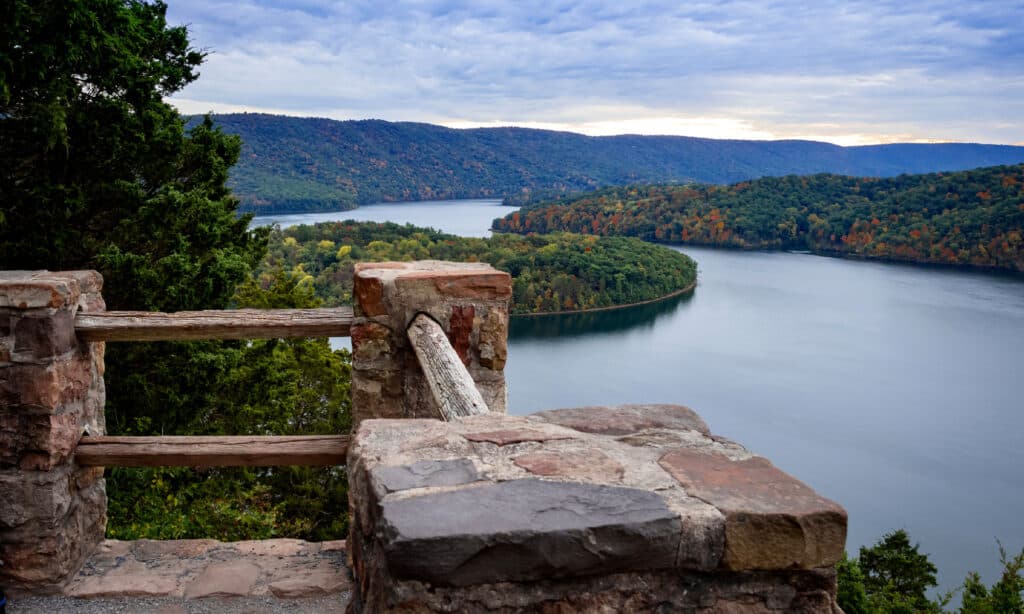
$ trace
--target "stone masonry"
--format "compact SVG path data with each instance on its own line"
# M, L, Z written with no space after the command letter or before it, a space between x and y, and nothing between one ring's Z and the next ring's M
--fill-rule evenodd
M103 538L106 524L106 499L102 468L81 468L73 463L73 452L82 434L104 434L103 343L79 343L73 328L76 311L102 311L105 305L100 294L102 279L96 271L52 272L0 271L0 583L10 594L57 592Z
M468 370L492 413L506 413L506 389L503 371L507 355L506 343L511 292L511 276L486 264L418 261L407 262L359 263L355 265L354 292L354 321L351 328L353 355L352 393L354 425L367 418L436 418L439 412L406 335L406 329L418 313L425 313L439 323Z
M672 611L709 613L838 612L834 567L845 545L847 515L841 507L734 442L712 435L698 415L685 407L670 405L632 405L546 411L523 418L488 413L449 423L434 420L363 420L349 451L351 528L348 543L356 580L350 610L357 612Z

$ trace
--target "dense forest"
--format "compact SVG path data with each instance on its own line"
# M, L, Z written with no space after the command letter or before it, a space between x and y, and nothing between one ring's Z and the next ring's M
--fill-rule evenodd
M1024 272L1024 165L979 168L971 171L900 176L892 178L860 178L826 174L759 179L730 185L640 186L613 188L534 205L495 221L495 230L518 233L577 232L608 236L634 236L647 240L750 249L790 249L857 257L984 267Z
M347 121L254 114L216 115L215 121L226 133L239 135L243 142L242 156L231 172L230 184L245 210L264 213L346 209L370 202L488 197L519 199L540 192L576 193L618 184L703 182L721 184L768 176L825 172L877 176L944 171L1024 162L1024 147L966 144L907 144L849 147L806 141L740 141L671 136L622 136L592 137L578 134L519 128L453 129L422 123L394 123L376 120Z
M513 276L512 313L554 312L591 309L653 300L693 286L696 280L696 263L684 254L635 239L616 237L603 238L562 233L540 236L501 235L491 238L466 238L408 225L346 221L274 229L271 235L270 248L258 276L262 284L269 285L282 271L311 286L319 298L329 305L350 304L354 262L429 259L489 263Z

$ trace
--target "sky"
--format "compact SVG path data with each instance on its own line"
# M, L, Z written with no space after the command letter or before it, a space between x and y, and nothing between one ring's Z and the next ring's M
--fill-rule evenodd
M665 134L738 139L811 139L846 145L900 142L968 142L1024 144L1024 0L776 1L663 2L528 0L501 2L489 0L388 0L337 2L314 0L168 0L168 22L188 26L193 46L209 53L199 79L170 99L183 113L262 112L299 116L427 122L459 128L515 125L591 134Z

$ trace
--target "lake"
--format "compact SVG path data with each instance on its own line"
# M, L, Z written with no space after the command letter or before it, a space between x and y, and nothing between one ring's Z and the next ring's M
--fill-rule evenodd
M688 247L681 249L700 263L699 288L691 295L639 307L599 313L512 319L507 370L511 414L561 407L639 402L665 402L689 405L704 417L714 432L737 440L843 505L850 514L848 551L876 542L886 532L904 527L938 567L942 587L956 587L969 570L978 570L990 584L1000 571L996 538L1013 554L1024 546L1024 409L1019 388L1024 372L1024 277L847 260L780 252L740 252ZM345 219L409 222L469 236L486 236L491 220L512 211L496 201L472 201L372 205L348 212L276 217L286 224Z

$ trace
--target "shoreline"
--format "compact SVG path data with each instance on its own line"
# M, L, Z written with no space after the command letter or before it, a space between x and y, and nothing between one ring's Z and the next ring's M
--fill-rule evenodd
M514 318L519 317L539 317L590 313L623 309L643 305L655 303L676 297L686 293L694 291L697 285L697 280L683 288L662 296L651 299L626 304L597 307L589 309L585 309L545 312L510 313L510 317Z

